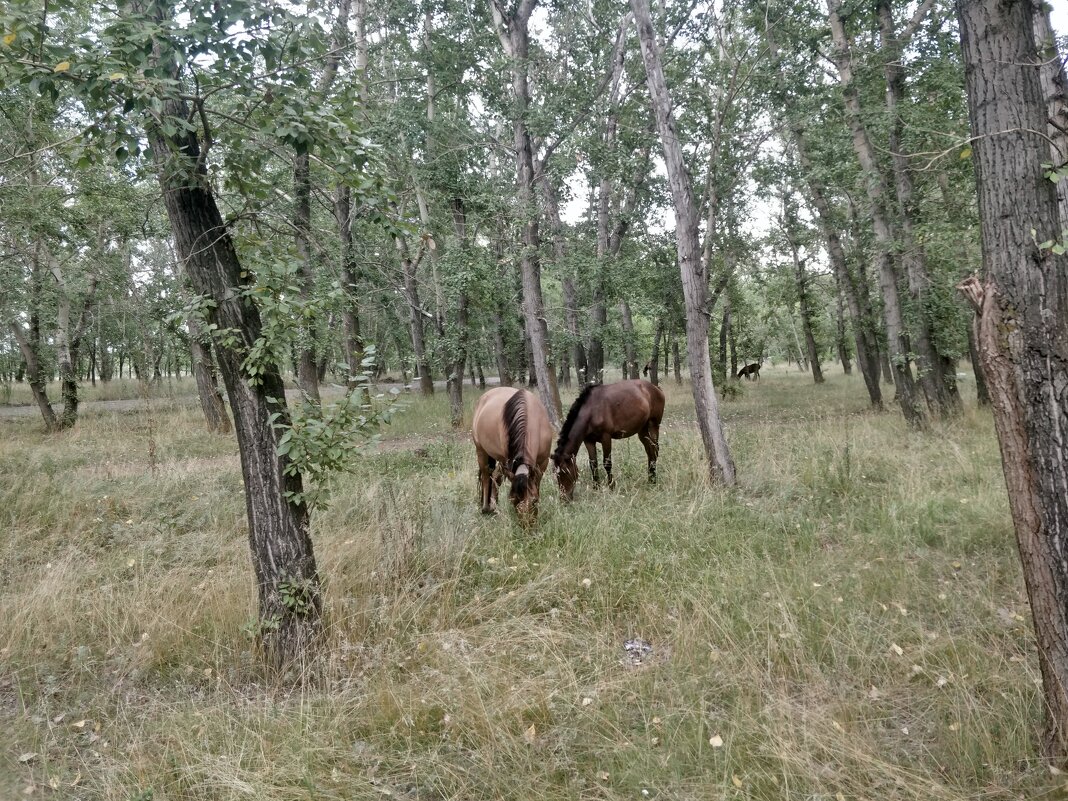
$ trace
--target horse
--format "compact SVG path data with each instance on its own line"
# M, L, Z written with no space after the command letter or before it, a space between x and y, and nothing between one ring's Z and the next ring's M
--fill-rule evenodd
M637 434L647 454L649 482L655 484L659 431L665 405L665 394L660 388L645 380L627 380L607 385L589 385L582 391L569 410L552 457L556 477L562 494L567 501L572 500L578 473L576 454L583 443L587 449L594 483L599 483L596 448L598 443L602 446L604 464L608 485L613 486L611 442Z
M524 526L536 522L541 480L549 461L553 430L545 408L537 396L527 390L508 387L497 387L483 394L476 405L472 423L472 437L476 450L479 472L481 510L485 515L496 512L498 487L505 476L512 482L509 496Z
M745 378L748 380L759 380L759 375L761 367L760 363L756 363L746 365L739 370L736 377L739 379Z

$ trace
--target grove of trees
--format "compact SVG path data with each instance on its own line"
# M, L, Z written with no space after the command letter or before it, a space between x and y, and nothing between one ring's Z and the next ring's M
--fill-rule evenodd
M77 425L81 387L133 376L145 386L193 374L208 427L239 442L259 607L258 637L267 663L282 669L312 659L322 626L321 584L310 534L313 510L385 407L369 385L392 380L431 395L443 381L455 429L464 427L464 383L529 384L557 425L566 409L559 390L615 376L681 381L686 362L710 480L729 488L740 480L719 411L741 366L770 359L796 365L819 383L833 370L859 371L873 411L895 404L913 435L933 437L962 410L957 364L970 358L982 401L989 388L1035 620L1050 715L1049 752L1068 752L1068 276L1068 83L1046 5L1028 0L783 0L718 4L526 0L321 0L299 4L243 0L76 0L62 4L15 0L0 8L0 384L27 383L51 435Z

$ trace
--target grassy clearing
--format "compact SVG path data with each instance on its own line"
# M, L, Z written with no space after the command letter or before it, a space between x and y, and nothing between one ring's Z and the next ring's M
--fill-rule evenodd
M1031 635L990 418L973 411L927 438L906 433L899 415L866 413L860 381L837 376L818 388L796 373L770 372L725 408L742 486L731 494L707 487L686 389L670 385L657 488L644 484L644 453L636 440L617 444L618 490L598 492L585 478L570 509L546 486L539 531L523 534L509 514L484 519L477 511L473 450L465 437L447 433L447 398L414 399L385 436L395 443L367 453L314 523L317 552L328 584L329 664L319 687L288 695L264 686L240 629L254 611L237 454L232 440L208 436L193 408L106 415L89 412L74 431L46 437L30 419L0 424L0 768L0 794L93 799L277 799L643 799L1016 799L1055 794L1063 782L1036 762L1040 699ZM622 644L637 636L654 646L641 666L630 663Z

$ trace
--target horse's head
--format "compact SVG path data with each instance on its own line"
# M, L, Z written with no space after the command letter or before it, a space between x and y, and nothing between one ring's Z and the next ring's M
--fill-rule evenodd
M579 475L575 454L563 455L558 452L552 456L554 474L562 495L567 502L573 500L574 489Z
M521 464L515 469L511 483L510 500L515 507L521 523L525 526L530 526L536 523L537 517L537 509L540 496L540 476L536 470L525 464Z

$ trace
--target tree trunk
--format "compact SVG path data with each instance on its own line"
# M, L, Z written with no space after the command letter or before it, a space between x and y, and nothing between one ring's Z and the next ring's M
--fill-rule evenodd
M61 386L61 394L64 404L59 423L61 428L72 428L77 421L79 400L78 393L78 372L77 368L80 345L90 314L98 281L96 276L92 275L77 322L71 320L71 296L61 266L54 255L46 251L50 271L57 285L57 315L55 343Z
M1062 60L1058 57L1055 36L1050 19L1051 5L1043 0L1032 0L1033 25L1040 67L1040 75L1043 95L1046 103L1048 123L1047 129L1051 154L1050 163L1056 168L1068 167L1068 80ZM1059 230L1068 230L1068 180L1062 179L1056 185L1060 226Z
M805 269L804 261L800 257L797 244L790 236L788 228L788 238L795 270L795 280L802 330L804 336L807 361L812 373L814 383L819 384L824 382L817 344L814 333L814 314L809 293L809 279ZM796 218L792 213L791 217Z
M943 357L935 347L934 333L926 290L930 283L925 252L916 235L914 222L915 212L913 181L903 143L904 123L898 110L905 100L905 79L902 50L907 41L900 41L896 32L889 0L878 0L877 7L882 43L882 60L886 85L886 103L889 121L888 149L890 153L900 224L901 256L915 317L912 340L916 352L919 381L930 408L943 418L959 413L961 407L954 371L946 372ZM921 4L913 18L913 24L917 25L932 2Z
M199 400L209 432L221 434L229 434L232 428L226 406L217 386L215 365L212 357L210 340L206 339L200 326L196 321L190 318L187 322L190 344L192 367L197 386Z
M846 324L843 291L836 274L836 350L845 375L851 375L852 369L846 332Z
M298 676L319 642L322 629L321 589L309 529L309 512L305 504L292 500L304 490L300 472L293 471L288 456L279 454L280 425L289 422L284 385L277 365L269 362L255 365L256 373L248 372L247 355L261 335L261 320L257 307L243 296L248 280L212 193L197 134L182 129L168 137L157 122L149 119L146 126L178 255L195 291L213 301L207 319L228 336L216 338L215 345L234 420L242 466L251 555L259 594L259 638L267 664L276 669L297 668ZM163 102L162 118L184 121L191 119L186 101L169 99Z
M728 296L724 303L718 340L719 344L717 368L719 380L724 381L727 379L727 353L728 331L730 327L730 302Z
M635 336L635 330L630 305L625 299L620 302L621 325L624 337L627 370L624 374L623 378L635 379L639 378L639 368Z
M979 197L985 286L973 277L961 286L976 308L979 355L991 397L1012 516L1033 617L1047 712L1045 752L1062 765L1068 756L1068 494L1068 443L1063 435L1068 424L1068 259L1036 244L1060 237L1057 190L1043 175L1051 153L1046 134L1047 109L1042 92L1030 4L1025 0L959 0L957 7L964 59Z
M300 309L309 308L314 301L314 273L311 252L311 193L310 160L307 152L295 156L293 175L294 192L296 199L294 219L297 258L300 266L298 273L301 301ZM317 404L321 403L315 347L315 326L306 322L315 318L315 313L308 316L301 314L297 322L298 331L297 384L307 400Z
M925 414L919 403L909 362L909 352L898 290L898 273L893 258L894 238L887 213L885 181L876 161L875 151L864 124L858 91L853 78L851 54L844 27L838 13L840 0L827 0L829 21L835 46L834 60L839 73L845 102L846 114L851 129L853 146L865 176L867 193L870 202L877 249L877 260L880 288L882 292L889 353L898 400L906 421L914 428L923 429L927 425Z
M976 386L976 398L978 407L990 406L990 397L983 373L979 355L979 349L974 328L974 326L969 326L968 339L969 355Z
M565 319L577 379L580 386L586 383L588 371L587 355L583 344L579 326L576 289L571 269L567 264L567 248L557 195L542 163L539 170L539 179L553 241L553 251L557 269L561 274L561 280ZM570 371L564 370L565 385L570 385Z
M648 376L649 381L655 385L659 386L659 363L661 352L661 344L663 339L664 329L664 322L662 317L658 322L654 337L652 353L648 366L649 369Z
M727 443L719 411L718 400L712 379L708 339L708 274L701 261L697 211L691 180L677 134L669 90L664 77L660 53L650 16L648 0L630 0L646 71L647 84L656 116L675 211L678 258L685 300L688 356L696 416L712 478L730 487L736 483L735 468Z
M682 384L681 365L681 361L678 340L673 338L672 341L672 360L674 377L676 384Z
M532 365L538 393L555 428L560 425L561 405L551 353L541 285L539 220L536 205L535 175L532 145L526 122L530 101L528 74L529 45L528 22L537 0L521 0L514 14L506 14L496 0L492 0L491 9L499 38L511 64L512 92L515 103L513 123L517 173L517 202L522 228L520 267L522 286L524 320L532 351Z
M57 431L60 426L47 395L46 387L47 382L42 372L39 359L39 341L33 341L32 332L28 335L17 321L12 320L9 325L26 365L26 378L32 394L41 412L45 427L48 432Z
M431 396L434 392L433 380L425 343L425 322L420 300L417 277L417 270L425 250L421 247L419 255L413 262L404 235L399 233L395 238L395 244L401 263L405 297L408 306L410 335L419 379L420 393L425 396Z
M466 286L461 286L458 291L452 324L453 332L450 345L445 348L447 367L449 371L447 386L450 404L450 421L453 429L462 429L464 421L464 411L462 394L464 371L468 350L468 296ZM462 198L454 197L451 202L454 229L460 254L466 253L468 248L466 211Z

